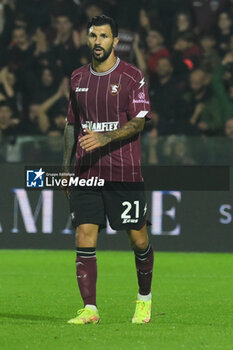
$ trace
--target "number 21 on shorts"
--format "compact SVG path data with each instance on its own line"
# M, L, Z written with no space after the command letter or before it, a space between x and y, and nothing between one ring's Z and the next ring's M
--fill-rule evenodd
M123 223L137 223L139 218L139 201L137 200L133 202L135 208L132 207L134 206L130 203L132 202L126 201L122 202L122 206L127 208L124 209L124 210L121 215L121 220L122 218ZM128 213L131 212L131 215ZM134 216L132 215L134 214ZM132 217L133 216L133 219Z

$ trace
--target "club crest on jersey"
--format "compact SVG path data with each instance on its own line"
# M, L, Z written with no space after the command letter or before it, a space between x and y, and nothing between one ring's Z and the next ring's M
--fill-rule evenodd
M111 94L111 95L115 96L115 95L119 94L119 93L121 90L121 84L110 84L109 90Z

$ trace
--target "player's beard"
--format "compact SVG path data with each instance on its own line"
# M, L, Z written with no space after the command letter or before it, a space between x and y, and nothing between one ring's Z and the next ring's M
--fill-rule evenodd
M101 47L96 45L92 50L92 56L96 61L101 62L105 62L103 61L107 60L111 53L113 48L113 42L108 50L105 50ZM97 48L101 48L99 49L103 50L103 55L101 56L96 55L94 51Z

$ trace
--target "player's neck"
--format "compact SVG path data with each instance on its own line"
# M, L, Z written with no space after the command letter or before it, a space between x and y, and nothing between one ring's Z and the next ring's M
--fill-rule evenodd
M101 73L107 71L112 68L115 64L117 59L113 51L108 58L103 62L99 62L94 59L92 61L92 67L96 72Z

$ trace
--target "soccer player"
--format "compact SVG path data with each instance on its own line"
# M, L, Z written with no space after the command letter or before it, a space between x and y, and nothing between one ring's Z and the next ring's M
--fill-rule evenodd
M76 245L77 249L76 266L77 281L84 304L84 308L78 311L77 316L67 322L73 324L98 323L100 319L96 302L96 290L97 272L96 249L98 231L106 225L106 215L113 229L127 231L135 256L139 290L137 297L135 314L132 319L133 323L148 323L151 318L151 287L153 264L153 250L148 238L146 227L147 222L146 217L147 208L146 204L140 165L140 133L144 127L145 119L149 117L150 103L144 78L140 70L115 56L114 49L118 42L118 32L117 25L114 20L103 15L92 18L88 24L88 42L92 55L92 63L75 70L71 77L71 91L66 125L64 135L64 153L63 168L64 172L69 172L73 152L76 148L76 158L75 173L79 178L86 179L95 178L104 179L105 183L102 188L72 187L71 192L67 186L66 192L70 200L71 217L76 230Z

